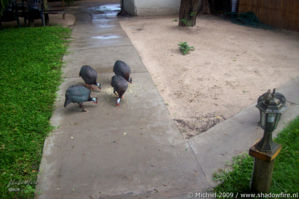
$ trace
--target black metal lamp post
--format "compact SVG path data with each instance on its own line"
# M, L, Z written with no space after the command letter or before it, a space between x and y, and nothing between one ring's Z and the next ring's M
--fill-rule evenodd
M274 88L272 94L270 90L259 97L256 107L260 110L260 125L264 130L264 134L262 138L256 144L251 147L248 154L255 158L254 170L253 172L251 184L251 190L255 192L268 192L270 191L274 161L281 149L281 145L273 142L272 137L272 133L275 129L280 119L281 114L286 110L286 98L281 94L275 92Z
M265 127L266 115L264 114L269 113L276 113L279 115L278 116L275 121L275 129L281 114L286 108L285 103L286 105L286 98L280 93L276 92L276 91L274 88L272 94L270 88L268 91L259 97L257 103L256 107L260 110L260 123L259 121L260 126L264 129Z
M274 88L272 92L272 94L270 90L258 98L258 102L256 106L260 111L260 124L261 126L264 130L264 135L263 137L257 145L256 147L259 151L263 152L267 152L271 153L277 149L278 145L272 141L272 133L276 128L279 121L282 113L286 110L286 104L285 106L286 101L285 97L281 94L276 92Z

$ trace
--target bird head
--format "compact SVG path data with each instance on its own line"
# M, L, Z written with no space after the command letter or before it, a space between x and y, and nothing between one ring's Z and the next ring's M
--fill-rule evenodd
M118 106L120 104L121 98L118 98L116 102L116 106Z
M100 90L102 87L102 85L101 84L97 82L96 85Z
M98 98L97 97L93 97L92 99L91 97L91 101L93 101L96 105L98 102Z

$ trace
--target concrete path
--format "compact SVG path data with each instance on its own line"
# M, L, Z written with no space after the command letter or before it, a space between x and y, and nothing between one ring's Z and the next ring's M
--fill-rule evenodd
M173 122L170 118L167 108L157 90L148 72L138 56L137 52L120 26L115 16L119 7L112 5L99 6L91 3L86 3L72 11L77 19L72 35L73 40L70 45L69 54L64 57L66 64L64 71L64 81L60 87L55 111L52 118L52 124L58 128L46 139L44 149L37 189L37 198L53 199L68 198L73 199L96 198L160 198L187 198L188 192L204 190L208 187L204 175L194 155ZM95 68L99 74L99 82L103 84L102 92L92 94L99 98L99 103L95 105L86 103L86 109L90 112L84 113L79 111L78 105L72 105L63 109L64 93L68 86L82 82L78 75L80 68L83 64L88 64ZM129 87L124 99L119 107L114 106L116 98L113 93L110 84L114 62L119 59L124 61L131 65L133 82Z
M69 54L65 56L64 81L60 87L56 104L56 109L50 122L58 128L46 139L38 181L36 198L45 199L112 199L141 198L164 199L168 198L177 199L191 198L189 193L204 192L210 189L214 184L211 177L217 170L225 167L226 162L239 153L247 152L250 146L262 135L262 131L257 127L258 111L253 105L235 116L217 125L206 132L189 140L185 141L169 116L168 111L151 78L132 44L120 26L116 17L118 7L114 5L104 5L86 2L72 10L77 19L72 35L73 40L70 45ZM99 82L103 84L102 92L92 94L99 98L99 104L86 104L87 113L80 112L78 106L73 105L63 108L65 90L70 85L79 84L83 81L78 76L80 68L83 64L88 64L95 68L99 74ZM119 107L114 106L115 100L110 83L113 64L118 59L125 61L131 66L133 81ZM289 102L289 109L282 117L278 131L289 121L299 114L299 78L290 82L279 90L285 95Z

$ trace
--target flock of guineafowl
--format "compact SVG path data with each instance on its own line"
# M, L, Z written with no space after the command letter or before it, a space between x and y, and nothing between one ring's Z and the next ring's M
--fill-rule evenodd
M87 112L82 103L90 101L96 103L97 103L97 98L90 96L92 90L101 90L101 84L97 82L97 73L91 66L87 65L82 65L79 75L85 82L84 86L82 85L72 85L66 90L64 108L70 103L78 103L82 111ZM116 102L116 106L119 105L122 98L128 87L128 82L132 84L132 78L130 77L131 71L130 67L126 63L119 60L114 63L113 70L115 74L111 80L111 85L113 88L113 93L118 96Z

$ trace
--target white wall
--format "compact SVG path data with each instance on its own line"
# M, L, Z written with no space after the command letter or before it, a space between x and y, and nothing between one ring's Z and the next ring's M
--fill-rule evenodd
M144 16L155 15L161 15L178 14L181 0L124 0L124 7L126 11L132 15Z

